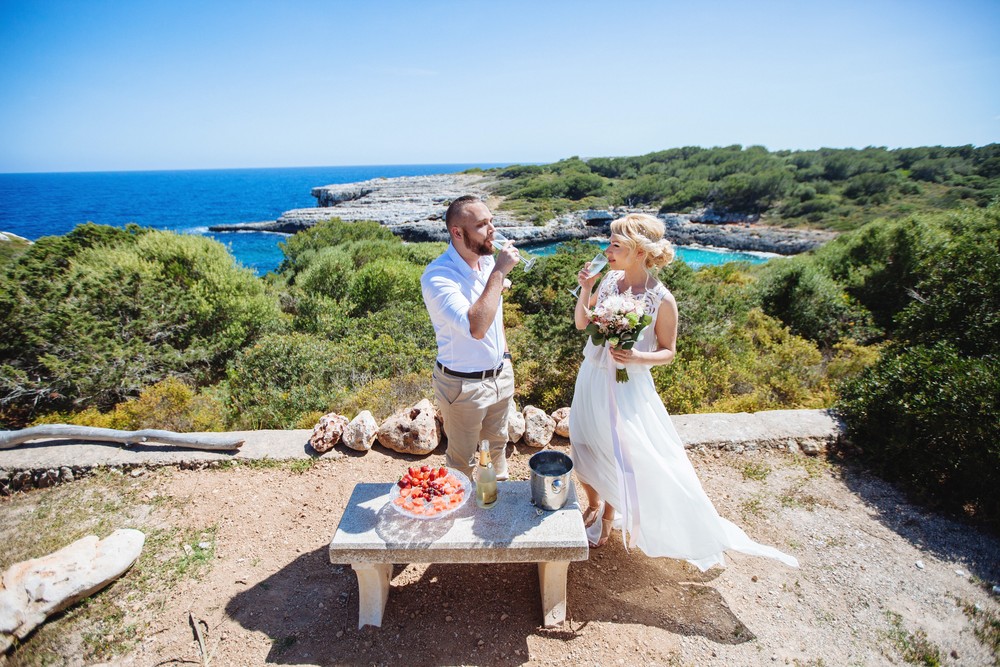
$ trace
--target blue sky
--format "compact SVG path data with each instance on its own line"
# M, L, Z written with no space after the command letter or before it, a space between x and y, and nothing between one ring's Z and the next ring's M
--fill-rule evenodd
M295 1L0 0L0 172L160 169L478 162L547 162L571 156L635 155L678 146L763 145L770 149L985 144L1000 140L1000 1L718 2L601 2L544 0L495 2Z

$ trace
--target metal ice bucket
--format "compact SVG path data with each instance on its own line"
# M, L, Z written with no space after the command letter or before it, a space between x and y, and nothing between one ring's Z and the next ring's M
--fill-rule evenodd
M569 495L570 475L573 467L573 463L570 457L560 452L549 450L543 450L535 454L529 459L531 500L532 504L542 509L549 510L561 509L565 504Z

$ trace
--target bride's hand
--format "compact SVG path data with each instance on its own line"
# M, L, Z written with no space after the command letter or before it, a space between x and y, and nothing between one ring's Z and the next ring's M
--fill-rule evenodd
M610 353L615 362L623 364L628 363L643 363L642 353L637 352L633 349L627 349L611 348Z
M588 273L590 265L590 262L586 262L585 267L578 272L578 283L584 290L591 291L600 274L599 272L592 276Z

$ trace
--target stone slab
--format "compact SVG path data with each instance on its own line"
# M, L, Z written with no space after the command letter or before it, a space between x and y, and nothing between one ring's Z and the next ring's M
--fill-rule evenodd
M316 458L317 454L308 443L312 429L264 430L231 432L235 436L244 438L245 444L236 452L209 452L164 445L148 444L129 447L114 443L83 442L64 439L38 440L0 451L0 470L13 472L58 469L62 467L85 468L101 466L134 467L196 464L204 462L270 458L276 460ZM828 410L779 410L754 413L673 415L672 419L686 448L729 449L767 447L808 451L820 451L836 443L842 435L843 427ZM337 448L324 454L322 458L336 458L342 455Z
M672 420L686 448L705 448L741 451L745 449L768 448L802 451L813 454L819 453L836 444L843 436L843 425L829 410L777 410L754 413L713 413L672 416Z
M396 511L388 501L392 483L363 483L356 486L329 547L330 561L334 563L477 563L571 561L588 559L588 545L574 485L566 504L561 510L546 511L535 508L530 502L530 483L525 481L509 481L499 483L499 501L490 509L480 509L472 498L457 512L441 519L420 520L407 517Z

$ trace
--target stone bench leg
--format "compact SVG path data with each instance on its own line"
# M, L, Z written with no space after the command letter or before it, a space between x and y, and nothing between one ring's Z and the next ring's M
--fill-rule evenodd
M359 589L359 615L358 628L362 629L366 625L380 627L388 596L392 569L392 564L378 563L352 563L351 565L357 576Z
M553 627L561 624L566 619L567 576L569 561L554 561L552 562L538 562L538 568L544 627Z

